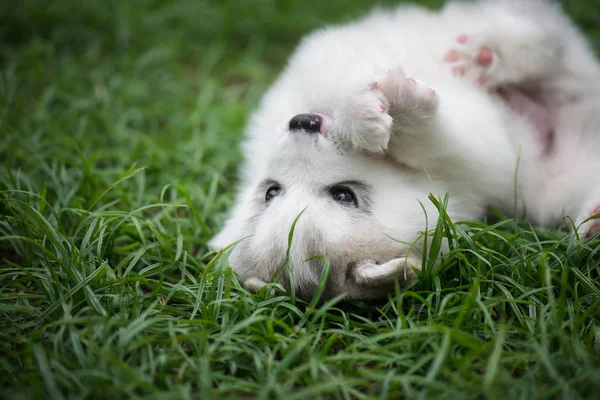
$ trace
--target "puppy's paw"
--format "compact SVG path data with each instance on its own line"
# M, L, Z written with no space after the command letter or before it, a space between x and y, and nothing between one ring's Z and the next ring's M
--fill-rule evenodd
M253 293L257 293L264 287L268 285L268 283L260 279L255 277L251 277L244 281L244 284L248 290L249 291Z
M600 203L591 207L587 207L584 211L576 221L575 224L577 228L579 236L582 240L586 240L594 236L600 232Z
M462 34L456 38L455 45L444 54L443 61L447 63L452 67L452 71L455 76L466 78L485 88L493 88L499 83L494 80L494 71L498 68L499 60L499 56L482 38L475 35Z
M393 121L403 132L426 130L438 106L439 98L435 90L414 79L405 75L401 68L395 68L382 73L373 81L356 94L345 99L333 112L332 133L345 143L349 143L351 147L372 152L382 152L387 149L391 134Z
M437 92L420 81L406 75L401 68L397 67L386 71L373 85L382 91L390 104L390 114L394 117L399 116L421 118L426 115L432 114L437 107L439 99Z
M362 285L376 286L389 284L395 281L398 281L403 284L407 284L415 280L417 276L414 270L420 270L420 262L412 257L406 257L402 258L397 258L381 264L373 260L366 260L358 263L354 270L354 279L357 284Z
M393 118L389 114L389 103L380 88L375 85L371 84L364 86L361 90L345 99L335 108L332 117L332 124L331 134L337 136L338 140L356 149L372 152L381 152L386 151L390 137Z

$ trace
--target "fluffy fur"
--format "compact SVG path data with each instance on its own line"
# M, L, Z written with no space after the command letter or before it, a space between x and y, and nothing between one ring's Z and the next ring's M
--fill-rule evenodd
M431 11L415 6L403 6L392 12L377 11L358 22L317 31L304 39L248 124L243 150L245 156L238 198L224 229L210 243L217 249L234 243L228 261L250 288L257 289L274 279L286 285L293 284L300 295L307 298L313 294L324 266L323 255L332 262L325 297L346 293L347 298L366 299L383 296L396 280L402 283L415 279L414 269L421 269L422 233L434 226L439 213L427 196L451 197L446 211L453 220L480 219L489 204L509 213L514 209L514 182L519 157L519 197L532 222L547 225L559 224L565 214L580 223L589 218L600 203L598 118L600 69L587 44L565 15L548 0L490 0L448 4L442 11ZM316 114L322 121L318 134L290 127L290 118L303 113ZM581 234L594 233L594 220L581 226ZM288 238L293 222L297 220L290 247ZM280 269L286 262L292 274ZM498 89L505 90L505 99L498 95Z

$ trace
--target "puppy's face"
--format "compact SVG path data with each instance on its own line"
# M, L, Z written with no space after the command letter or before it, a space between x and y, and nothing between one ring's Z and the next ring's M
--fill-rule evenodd
M231 265L249 285L256 287L275 278L285 285L289 285L292 278L298 295L307 299L313 294L323 270L324 260L313 256L324 255L330 262L331 266L325 294L327 298L344 292L350 298L370 298L383 296L395 281L410 281L415 275L411 268L420 268L417 258L410 254L410 245L417 238L425 223L423 210L418 200L420 193L410 175L401 173L398 166L380 156L370 156L346 149L338 143L334 137L304 129L289 130L284 132L279 142L268 156L266 166L255 182L244 189L231 217L222 233L213 240L212 246L223 247L239 239L229 258ZM291 273L281 270L287 260ZM390 260L397 260L393 265L389 265Z

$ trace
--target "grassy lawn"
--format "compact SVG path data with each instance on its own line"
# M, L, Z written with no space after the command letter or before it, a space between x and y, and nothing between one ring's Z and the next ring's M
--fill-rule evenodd
M318 399L323 398L596 398L600 392L600 237L582 244L563 231L535 229L521 221L446 223L435 234L448 236L453 246L436 271L426 270L414 286L376 303L306 304L273 288L256 295L246 292L218 256L207 249L206 242L222 223L232 199L240 154L237 147L245 121L303 33L324 23L348 20L373 6L362 0L299 1L254 0L192 1L134 0L130 1L8 0L0 3L0 398L20 399L105 398L199 399L252 398ZM600 49L600 0L570 0L566 8Z

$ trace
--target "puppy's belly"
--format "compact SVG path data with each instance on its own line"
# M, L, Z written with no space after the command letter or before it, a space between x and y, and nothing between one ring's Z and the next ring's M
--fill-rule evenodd
M542 149L544 154L549 154L553 151L554 143L554 136L555 122L553 117L549 110L542 104L536 101L517 89L509 88L501 88L498 91L510 108L518 114L527 117L534 127L533 133L537 141Z

